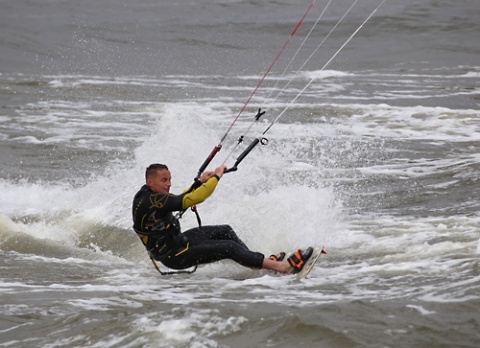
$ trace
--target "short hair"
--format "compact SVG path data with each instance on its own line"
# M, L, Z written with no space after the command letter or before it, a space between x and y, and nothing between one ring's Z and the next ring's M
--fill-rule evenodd
M147 179L153 176L159 170L168 170L168 167L164 164L154 163L156 164L152 164L148 167L147 168L145 174L145 178Z

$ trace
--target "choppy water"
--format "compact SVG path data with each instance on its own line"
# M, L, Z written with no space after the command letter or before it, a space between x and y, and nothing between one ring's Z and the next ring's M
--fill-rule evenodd
M202 267L192 276L160 277L131 229L130 203L141 184L145 166L152 162L168 163L174 178L173 191L178 192L187 187L208 154L219 141L311 2L307 1L237 1L215 0L190 2L128 1L40 1L3 1L0 16L0 347L287 347L291 346L342 347L477 347L480 343L480 181L479 4L475 1L387 1L324 71L322 66L381 1L360 1L300 73L295 72L347 9L353 1L333 1L286 75L281 73L328 1L318 1L230 134L212 166L226 161L231 165L242 149L233 149L237 138L247 130L258 107L268 107L265 118L251 128L246 143L259 136L310 80L311 85L268 132L269 145L256 148L240 165L238 172L225 175L213 197L199 207L204 223L230 223L250 247L266 254L311 245L324 245L328 251L306 280L248 270L227 261ZM266 99L271 90L293 79L278 99ZM189 213L183 219L184 228L196 225Z

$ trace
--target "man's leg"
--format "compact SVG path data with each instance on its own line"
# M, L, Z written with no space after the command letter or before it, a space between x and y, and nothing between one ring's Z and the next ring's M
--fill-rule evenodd
M196 228L187 231L183 233L190 241L201 240L231 240L242 246L246 249L249 250L249 249L245 244L238 236L230 225L209 225Z
M195 228L182 233L188 240L188 247L182 250L178 250L172 253L161 261L168 267L178 269L188 268L200 264L210 263L226 259L230 259L244 266L252 268L262 268L264 255L260 253L251 251L246 246L238 237L231 227L227 225L222 225L218 226L207 226L200 228Z

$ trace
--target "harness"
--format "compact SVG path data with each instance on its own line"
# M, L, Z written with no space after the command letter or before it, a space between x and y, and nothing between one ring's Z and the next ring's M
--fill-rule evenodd
M165 272L161 270L154 258L152 252L154 248L158 250L158 244L156 243L155 247L149 250L147 249L149 255L152 263L156 270L163 276L167 275L186 274L190 274L194 273L197 269L199 265L195 265L193 269L191 270L167 271ZM173 218L172 224L178 224L178 226L173 226L173 228L179 231L178 235L181 235L180 231L180 227L178 223L179 220L187 210L183 210L177 214L177 216ZM201 227L201 219L197 209L196 204L189 209L195 213L199 227ZM177 256L187 251L189 247L189 243L187 240L186 248L174 255ZM174 238L177 236L172 234Z

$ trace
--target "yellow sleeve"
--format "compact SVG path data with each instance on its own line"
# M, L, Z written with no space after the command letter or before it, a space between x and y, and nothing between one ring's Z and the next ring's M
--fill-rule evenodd
M218 182L218 178L214 176L209 179L204 184L193 191L184 195L182 202L182 209L186 209L202 202L208 198L212 194L216 187Z

